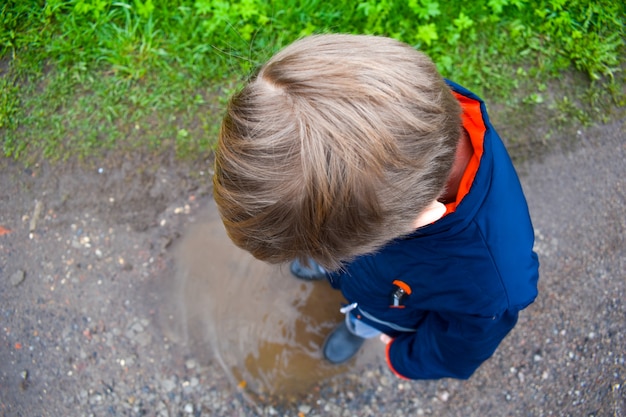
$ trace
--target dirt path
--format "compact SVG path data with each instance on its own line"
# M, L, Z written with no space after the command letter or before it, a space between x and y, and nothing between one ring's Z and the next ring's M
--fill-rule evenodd
M226 243L210 203L210 172L164 164L155 169L147 162L127 161L108 166L90 168L41 166L27 169L5 160L0 161L0 306L0 416L253 416L257 415L316 416L626 416L626 241L626 132L623 120L580 132L577 151L556 154L519 166L536 228L541 267L540 296L493 357L468 381L403 382L394 378L380 357L380 346L370 344L356 365L320 384L315 380L333 375L314 355L326 322L334 317L327 306L316 309L316 299L338 303L326 289L291 282L284 285L260 284L267 277L286 272L257 264ZM286 319L278 333L270 325L277 310ZM303 314L319 320L296 323ZM235 325L226 318L242 313ZM242 277L257 277L250 286Z

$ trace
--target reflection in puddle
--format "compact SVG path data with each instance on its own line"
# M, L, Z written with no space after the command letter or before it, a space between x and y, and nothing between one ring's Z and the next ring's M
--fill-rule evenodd
M370 361L373 353L365 348L350 365L334 366L324 361L321 355L321 347L326 336L343 317L338 311L343 301L341 294L324 281L309 283L291 277L287 265L275 266L258 261L233 245L227 237L216 210L212 202L207 221L192 225L177 249L178 278L181 284L182 308L187 341L193 346L210 346L212 353L236 384L246 387L254 393L287 396L304 393L313 385L327 378Z

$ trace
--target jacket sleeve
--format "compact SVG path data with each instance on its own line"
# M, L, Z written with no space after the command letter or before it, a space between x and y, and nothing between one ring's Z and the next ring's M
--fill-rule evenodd
M435 379L447 377L466 379L487 359L492 355L498 345L514 326L517 320L518 311L505 311L501 316L488 317L436 312L430 312L415 333L403 333L387 345L387 361L392 371L400 377L411 379Z

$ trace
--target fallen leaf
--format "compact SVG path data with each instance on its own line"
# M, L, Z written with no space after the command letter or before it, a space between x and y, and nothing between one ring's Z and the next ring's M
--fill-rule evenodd
M11 233L11 230L0 225L0 236L2 236Z

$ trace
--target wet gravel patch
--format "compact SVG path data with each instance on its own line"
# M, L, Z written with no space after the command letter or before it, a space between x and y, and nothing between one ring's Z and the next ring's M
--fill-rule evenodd
M207 347L191 345L166 290L176 268L171 250L208 206L211 190L200 174L189 176L184 169L143 169L141 179L136 179L131 161L115 179L92 169L43 167L26 169L4 160L0 168L0 414L8 416L489 416L626 416L626 241L626 138L624 120L580 132L580 147L574 151L547 155L542 161L525 163L520 169L536 229L536 248L541 260L540 294L536 302L521 314L519 323L490 360L469 380L402 381L391 374L380 355L367 366L320 383L298 396L256 396L230 379Z

